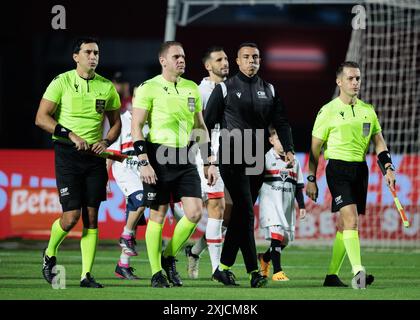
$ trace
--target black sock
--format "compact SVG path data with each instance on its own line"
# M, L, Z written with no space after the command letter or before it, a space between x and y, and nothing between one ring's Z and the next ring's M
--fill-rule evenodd
M263 260L266 262L270 262L271 258L271 247L269 247L265 253L263 255Z
M270 249L271 259L273 266L273 274L282 271L281 262L281 243L279 240L273 239L271 241L271 245Z

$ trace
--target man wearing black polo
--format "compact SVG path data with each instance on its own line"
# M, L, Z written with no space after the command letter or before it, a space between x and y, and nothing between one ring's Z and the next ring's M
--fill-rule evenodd
M257 75L260 65L260 54L257 45L253 43L242 43L239 48L236 61L240 70L236 75L216 86L209 99L205 113L205 122L208 130L214 129L216 123L221 123L221 134L218 161L220 165L220 173L231 196L233 203L231 218L226 235L219 268L214 271L213 278L225 285L237 285L233 274L230 270L235 261L239 249L241 249L248 274L249 274L251 287L264 287L267 283L267 279L260 274L258 269L254 230L254 214L253 207L264 179L264 157L269 148L268 137L268 128L271 123L275 127L286 153L286 160L289 166L294 164L294 156L291 130L286 118L285 109L273 86L263 80ZM250 147L257 152L250 157L249 151ZM254 158L254 162L250 163L249 158Z

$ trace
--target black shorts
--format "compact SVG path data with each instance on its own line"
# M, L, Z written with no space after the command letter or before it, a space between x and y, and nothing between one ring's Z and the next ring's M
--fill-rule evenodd
M55 172L60 202L62 206L63 212L79 209L83 206L99 208L101 202L106 200L106 186L108 178L106 167L106 160L102 158L94 156L77 151L74 147L55 142L54 144L55 158Z
M178 154L175 160L170 163L164 164L159 163L156 158L157 149L161 145L148 143L147 148L149 161L155 172L158 179L155 185L148 184L143 182L143 186L146 206L155 208L159 205L169 204L171 200L174 202L179 202L182 197L193 197L201 199L202 198L201 189L201 183L196 164L189 162L185 159L187 163L183 164L178 164L181 162Z
M330 159L326 168L326 177L329 189L332 196L332 212L337 212L343 207L350 204L356 204L357 208L358 214L365 214L368 185L368 168L366 162L349 162L338 160Z

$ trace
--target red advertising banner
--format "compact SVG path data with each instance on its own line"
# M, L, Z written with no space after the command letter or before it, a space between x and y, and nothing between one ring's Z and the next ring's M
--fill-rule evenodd
M61 209L56 188L54 169L54 155L52 150L0 150L0 240L9 237L48 238L52 221L61 216ZM420 178L419 173L420 157L411 155L393 155L393 160L397 168L398 195L410 222L410 228L404 228L390 193L376 164L376 157L368 155L367 160L370 171L366 215L360 217L360 236L362 240L379 241L385 240L415 242L420 241ZM308 215L304 223L298 220L295 235L296 239L313 240L332 239L335 235L335 214L330 213L331 198L325 178L325 161L320 161L318 173L319 198L317 204L305 197ZM111 176L108 200L101 204L98 218L101 239L118 239L125 223L125 198ZM175 218L169 213L165 224L163 236L167 238L171 236L175 225ZM308 165L308 155L301 153L297 155L306 177ZM258 224L258 202L255 207L255 229L257 239L263 239ZM206 217L203 217L193 238L201 236L205 231ZM69 236L80 236L82 225L80 220L77 226ZM138 231L138 238L144 238L145 228L141 226Z

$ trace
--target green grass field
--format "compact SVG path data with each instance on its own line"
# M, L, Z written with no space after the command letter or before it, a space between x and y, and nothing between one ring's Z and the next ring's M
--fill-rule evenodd
M207 251L203 254L200 263L200 277L196 280L188 279L186 271L186 259L182 251L178 256L177 268L184 280L184 286L180 288L158 289L150 287L150 270L143 241L138 244L140 255L132 259L132 265L141 279L136 281L120 280L114 276L114 269L120 253L118 245L113 242L102 242L98 250L92 275L104 285L105 289L87 289L79 287L81 267L81 259L78 240L67 239L62 245L58 258L58 264L64 265L66 273L66 290L54 290L44 280L41 273L41 260L42 248L47 243L30 241L0 242L0 300L19 299L65 300L70 299L80 300L93 299L117 300L121 299L154 300L194 300L283 300L287 299L302 300L420 300L420 254L414 251L389 251L383 252L363 250L363 262L368 272L374 274L375 282L365 290L354 290L350 288L323 288L322 284L329 261L331 247L290 247L285 250L282 257L283 268L292 281L282 283L270 281L268 287L256 289L250 287L243 263L241 253L233 270L241 287L231 288L210 280L211 265ZM350 265L347 258L342 267L341 279L350 285L351 278Z

